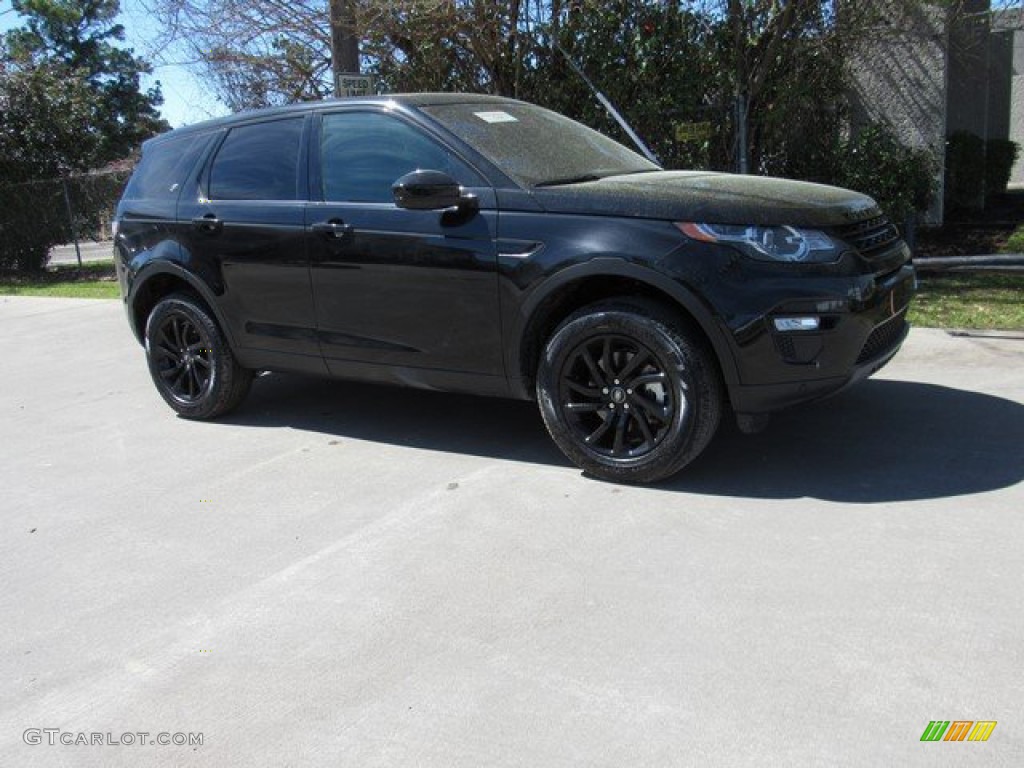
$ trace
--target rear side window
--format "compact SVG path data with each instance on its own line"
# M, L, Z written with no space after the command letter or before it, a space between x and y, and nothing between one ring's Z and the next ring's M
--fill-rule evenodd
M175 200L188 175L209 141L210 135L192 134L163 141L144 149L142 157L127 186L123 198L129 200L151 199L156 200Z
M208 198L220 200L297 200L298 164L303 124L303 117L240 126L231 130L218 151L211 168Z

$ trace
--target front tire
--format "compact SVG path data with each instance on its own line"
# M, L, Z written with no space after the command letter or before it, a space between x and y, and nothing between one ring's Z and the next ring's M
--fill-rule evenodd
M227 413L241 403L249 391L253 373L238 364L226 340L209 311L201 302L189 294L178 293L167 296L156 304L147 319L145 345L150 374L161 396L181 416L191 419L211 419Z
M671 477L700 454L709 443L718 426L723 408L722 385L711 355L695 333L685 331L680 318L660 304L641 300L621 299L588 306L568 317L549 339L539 365L536 387L540 412L554 441L568 458L591 475L616 482L647 483Z

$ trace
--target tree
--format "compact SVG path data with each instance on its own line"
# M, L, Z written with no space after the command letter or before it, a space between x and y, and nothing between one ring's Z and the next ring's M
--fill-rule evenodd
M568 4L562 14L532 28L523 57L528 64L520 80L522 97L559 111L632 145L581 78L573 72L562 51L572 57L667 167L706 167L710 162L710 138L692 142L676 141L675 126L680 123L717 121L722 109L715 99L717 73L707 52L709 34L705 20L679 4L624 0L616 3Z
M74 171L86 170L91 159L96 156L99 142L96 132L81 128L95 123L96 106L85 80L74 71L58 63L45 62L33 67L5 67L0 74L0 181L8 183L25 181L35 178L53 178Z
M162 101L158 87L142 92L139 76L150 71L147 63L113 43L124 39L124 27L114 22L119 9L116 0L14 0L14 9L26 19L25 25L0 37L0 230L0 267L33 270L45 264L49 247L70 237L63 185L53 179L87 171L133 154L143 139L169 127L156 110ZM76 215L91 220L110 195L89 195L90 205L77 205ZM81 184L83 189L97 184Z
M255 108L332 95L332 51L341 59L340 68L354 71L356 60L368 65L368 71L381 77L387 90L456 89L515 95L517 77L523 70L521 35L528 23L521 0L322 0L155 0L157 14L167 28L168 36L201 61L212 76L219 97L233 109ZM332 20L335 32L336 48L332 49ZM350 45L340 45L344 37Z
M83 126L92 136L79 151L66 154L63 163L71 169L100 164L129 155L143 139L169 127L159 116L158 108L162 101L159 85L145 92L141 90L140 76L152 72L149 64L114 43L124 41L124 27L115 21L119 11L119 0L14 0L12 8L26 19L26 26L6 33L4 59L8 72L15 74L43 70L78 80L88 89L91 104L90 119Z
M182 48L203 65L210 76L217 96L234 111L329 97L333 91L331 76L331 51L332 39L329 10L326 0L154 0L154 11L165 27L166 39Z
M371 59L371 66L389 86L405 90L428 88L447 90L463 90L509 96L519 96L522 73L528 65L525 56L530 47L531 25L543 20L527 18L527 4L517 0L363 0L360 17L365 25L365 51Z
M384 92L437 90L479 92L513 96L548 106L622 139L618 129L558 50L565 49L628 119L668 167L730 169L835 182L846 129L847 53L864 37L891 33L884 27L885 8L896 3L918 8L939 4L953 15L965 0L565 0L346 0L359 41L364 71L377 75ZM331 35L327 0L160 0L163 18L211 68L223 97L234 108L255 107L330 94ZM695 128L696 140L677 140L676 127L693 122L711 129Z

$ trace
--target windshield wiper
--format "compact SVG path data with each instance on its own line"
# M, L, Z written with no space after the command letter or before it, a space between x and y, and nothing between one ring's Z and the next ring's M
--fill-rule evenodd
M543 187L574 184L599 180L605 177L592 173L543 181L532 185L535 187Z

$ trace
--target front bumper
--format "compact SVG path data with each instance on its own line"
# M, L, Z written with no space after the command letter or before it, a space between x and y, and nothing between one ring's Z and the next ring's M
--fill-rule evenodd
M831 395L871 375L887 363L898 351L909 331L906 315L916 282L913 266L907 263L887 274L840 278L818 284L829 289L813 298L781 301L765 313L734 329L730 335L740 380L729 392L736 413L766 413ZM792 316L817 317L820 327L812 331L778 331L774 323L775 318Z

